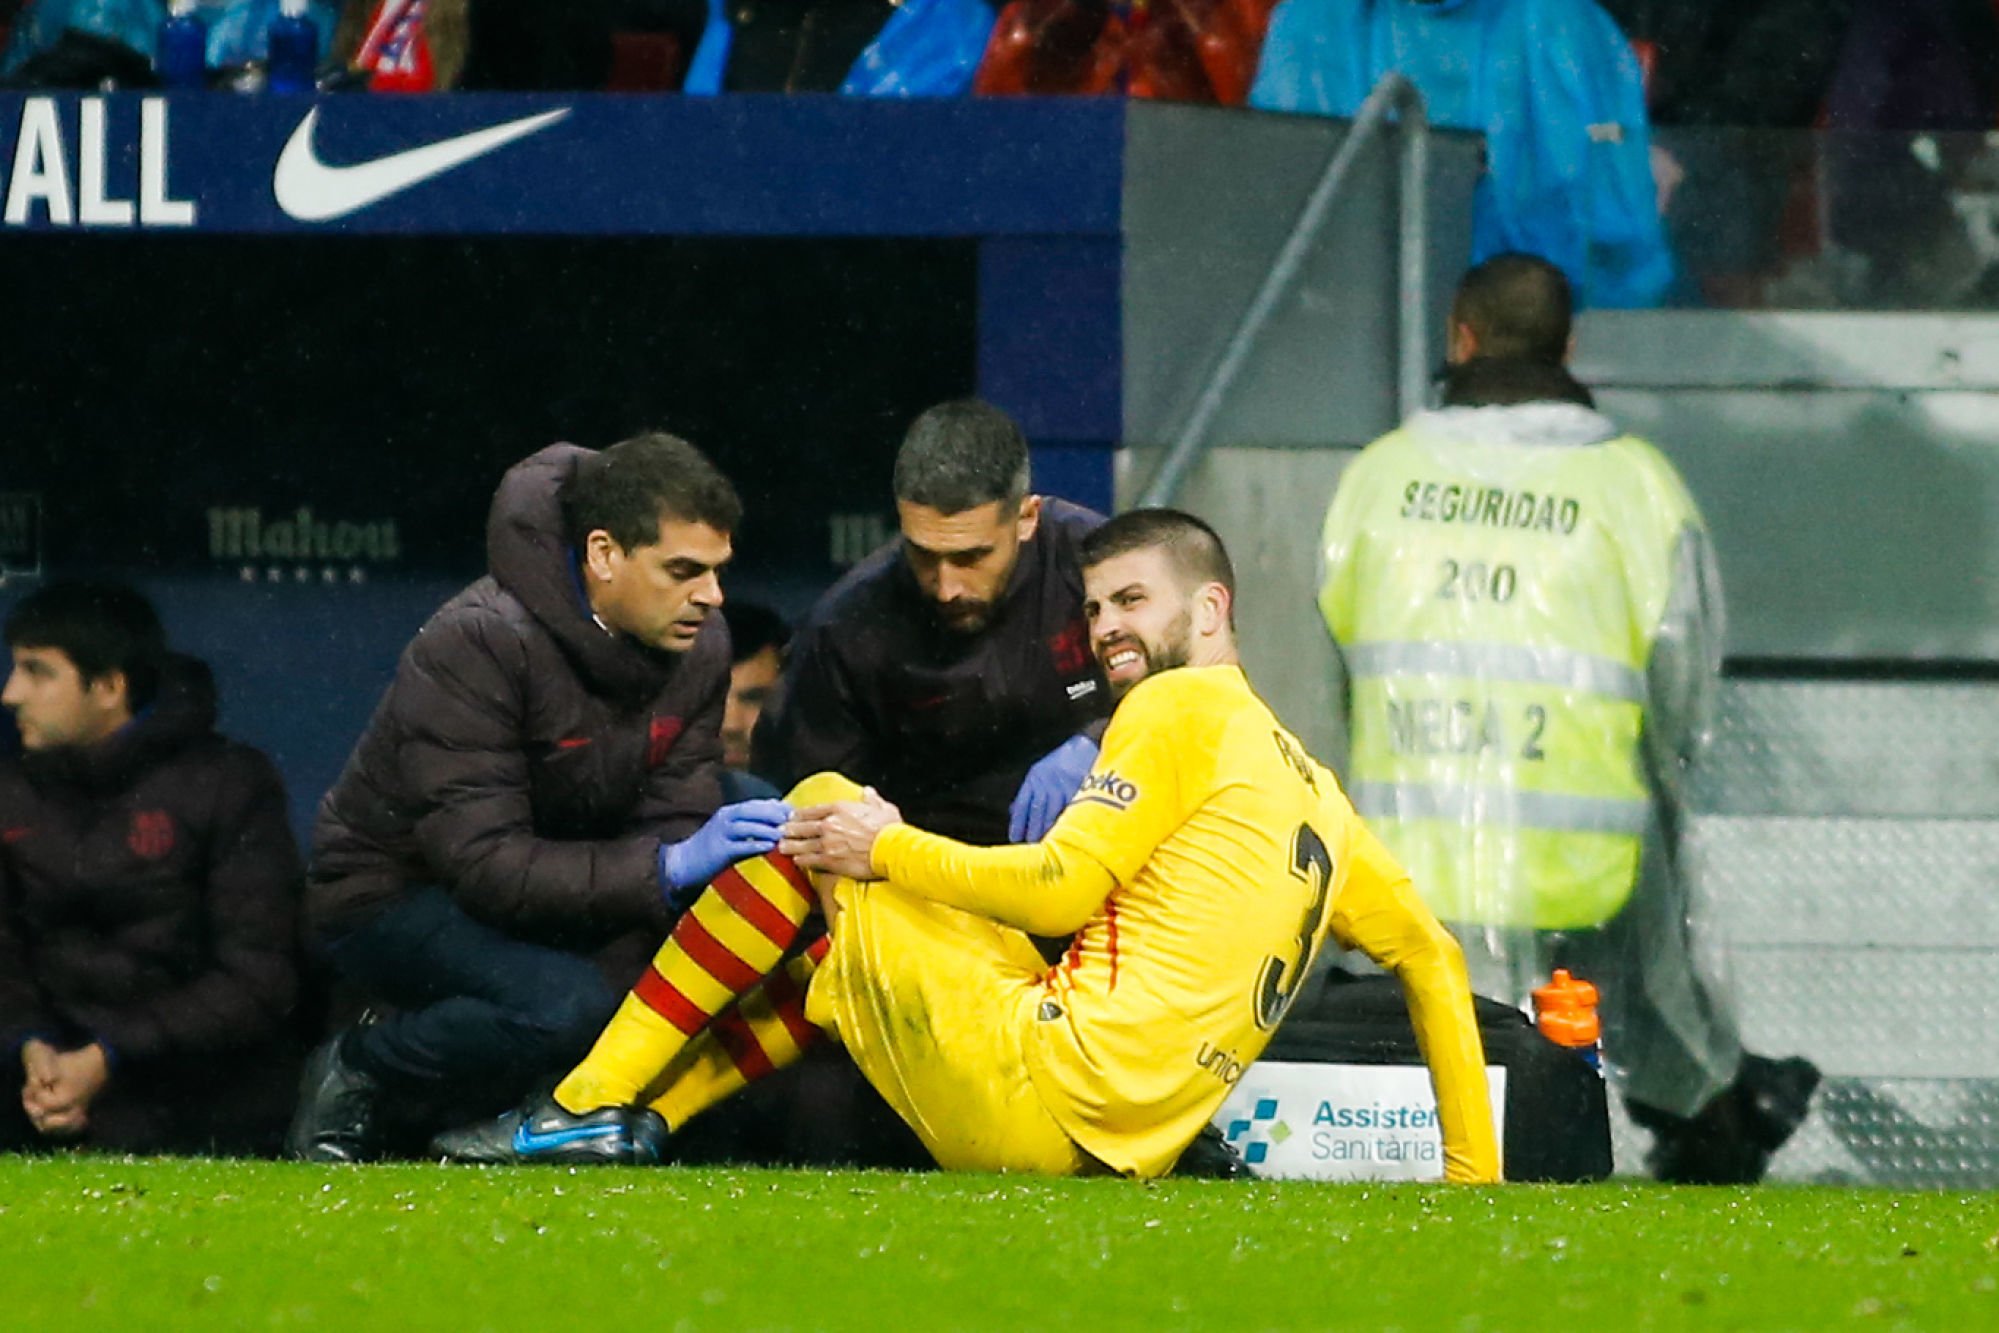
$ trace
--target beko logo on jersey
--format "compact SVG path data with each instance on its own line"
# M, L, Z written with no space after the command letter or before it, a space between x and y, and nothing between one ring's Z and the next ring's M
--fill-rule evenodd
M1074 799L1076 803L1094 803L1106 805L1119 810L1127 810L1139 797L1139 787L1109 770L1101 773L1092 773L1085 777Z
M75 121L66 120L59 100L40 96L22 99L11 154L0 149L0 160L9 163L0 217L8 227L23 227L42 221L54 227L185 228L197 225L198 215L195 200L172 198L168 176L168 103L160 97L140 100L137 166L132 168L129 140L121 140L113 153L105 98L83 98L74 103Z

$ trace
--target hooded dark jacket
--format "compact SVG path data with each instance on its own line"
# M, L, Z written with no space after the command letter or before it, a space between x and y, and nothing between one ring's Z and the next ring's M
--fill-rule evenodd
M421 885L444 886L470 915L524 940L572 949L593 950L635 931L657 939L670 925L655 872L658 846L688 836L720 805L720 727L731 665L726 626L715 615L685 654L662 653L604 629L591 615L560 520L559 490L587 450L554 444L510 469L494 497L487 532L488 574L438 609L406 649L392 682L317 816L307 894L310 919L321 934L341 934Z
M66 1049L101 1042L112 1060L112 1079L91 1108L89 1143L132 1150L272 1147L285 1121L300 1046L294 1016L300 989L298 918L300 869L280 778L264 755L216 734L214 690L207 666L190 658L173 658L154 703L123 729L96 745L28 753L0 762L0 1059L15 1060L22 1042L35 1035Z

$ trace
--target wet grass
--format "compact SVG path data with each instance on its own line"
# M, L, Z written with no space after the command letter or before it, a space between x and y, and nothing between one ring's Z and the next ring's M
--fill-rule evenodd
M0 1160L0 1327L25 1328L743 1329L748 1328L1355 1328L1360 1329L1999 1328L1999 1196L1790 1187L1706 1191L1629 1184L1484 1189L1215 1182L1032 1181L1017 1178L667 1168L628 1172L488 1171L401 1166L355 1169L77 1156Z

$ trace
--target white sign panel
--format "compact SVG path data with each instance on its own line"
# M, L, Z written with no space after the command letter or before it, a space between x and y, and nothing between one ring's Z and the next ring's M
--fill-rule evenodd
M1271 1062L1254 1064L1240 1079L1213 1122L1261 1177L1337 1180L1441 1180L1444 1169L1436 1100L1424 1066ZM1489 1065L1487 1072L1495 1128L1503 1144L1506 1069Z

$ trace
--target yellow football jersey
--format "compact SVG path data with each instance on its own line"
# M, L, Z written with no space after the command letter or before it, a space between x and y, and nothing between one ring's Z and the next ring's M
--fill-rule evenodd
M874 847L875 869L906 890L1042 934L1079 930L1067 956L1049 972L1026 1048L1030 1073L1050 1112L1086 1151L1117 1170L1149 1177L1167 1170L1264 1048L1327 936L1364 950L1401 977L1438 1093L1448 1178L1497 1179L1498 1161L1479 1040L1460 953L1415 894L1406 876L1357 818L1331 772L1311 759L1252 690L1238 666L1172 669L1142 682L1118 705L1095 768L1041 845L976 849L899 825L884 832Z

